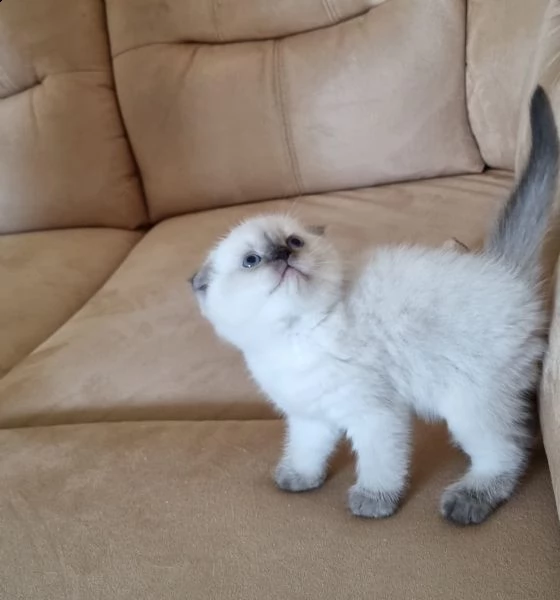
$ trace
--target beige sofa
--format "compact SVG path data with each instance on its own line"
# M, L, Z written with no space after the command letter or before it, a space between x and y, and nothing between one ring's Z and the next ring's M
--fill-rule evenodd
M541 400L541 417L546 454L539 450L517 495L483 526L460 529L441 520L437 508L440 490L463 470L465 458L449 445L444 427L418 425L410 493L398 515L380 522L353 519L345 508L345 491L353 478L351 456L343 448L322 491L292 496L276 490L269 476L279 452L283 425L250 383L238 354L218 342L199 314L185 282L215 238L240 219L260 211L289 210L328 225L330 234L350 254L369 244L408 241L439 245L451 236L475 246L506 195L526 150L526 101L536 81L544 82L560 115L560 0L4 0L0 5L0 596L1 600L396 599L435 600L560 598L560 530L556 503L560 498L560 324L554 320ZM557 255L548 249L548 269Z

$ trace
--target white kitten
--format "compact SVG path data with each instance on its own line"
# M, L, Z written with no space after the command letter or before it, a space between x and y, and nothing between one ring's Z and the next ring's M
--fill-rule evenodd
M483 252L476 254L450 248L430 249L413 247L381 248L354 274L347 272L326 237L286 216L264 216L243 223L218 244L192 282L201 309L220 336L240 349L255 380L288 421L285 451L276 471L277 486L290 492L314 489L324 482L328 458L342 434L349 438L357 455L357 482L349 491L349 507L356 516L385 517L394 513L405 491L409 466L411 419L415 413L426 419L445 419L453 438L469 456L472 464L463 478L445 490L440 508L445 517L460 524L480 523L511 494L526 465L530 443L528 393L535 387L544 345L541 337L544 321L538 286L538 256L554 195L558 162L558 139L550 106L544 91L538 87L531 104L533 144L528 164Z

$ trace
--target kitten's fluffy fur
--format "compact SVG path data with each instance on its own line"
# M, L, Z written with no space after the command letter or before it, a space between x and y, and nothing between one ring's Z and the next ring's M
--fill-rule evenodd
M538 286L538 257L556 187L559 142L547 95L538 87L531 104L532 149L525 172L509 200L482 253L472 253L449 246L443 248L401 247L376 249L365 266L352 275L344 267L326 237L286 216L265 216L243 223L219 243L192 281L202 311L220 336L240 349L255 380L287 419L287 437L283 456L274 475L280 489L296 492L317 488L324 482L328 458L342 434L349 438L357 455L357 481L349 492L349 508L356 516L385 518L394 512L405 492L409 467L411 420L414 414L430 420L445 419L453 439L470 456L471 464L465 476L445 490L441 502L442 515L459 524L480 523L511 494L526 465L530 443L526 394L537 384L537 366L543 355L543 311Z

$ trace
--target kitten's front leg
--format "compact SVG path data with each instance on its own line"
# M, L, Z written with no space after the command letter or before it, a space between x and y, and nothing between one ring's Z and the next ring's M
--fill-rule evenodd
M324 481L326 474L327 461L341 436L341 431L324 422L296 417L289 416L287 420L287 431L284 454L276 469L275 480L279 488L286 491L295 492L310 490L320 487Z
M411 420L409 414L384 407L377 409L367 416L362 415L348 427L347 434L357 455L357 482L349 491L349 508L355 516L372 518L382 518L390 516L395 512L406 489L410 454L410 436Z

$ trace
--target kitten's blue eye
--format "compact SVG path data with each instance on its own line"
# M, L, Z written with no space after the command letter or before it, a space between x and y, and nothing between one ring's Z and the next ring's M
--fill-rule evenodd
M294 249L299 249L303 247L304 246L304 242L300 237L293 235L292 235L287 238L286 242L289 248Z
M261 261L262 260L260 256L258 254L254 253L250 253L244 257L242 265L244 268L248 268L248 269L256 267Z

